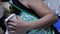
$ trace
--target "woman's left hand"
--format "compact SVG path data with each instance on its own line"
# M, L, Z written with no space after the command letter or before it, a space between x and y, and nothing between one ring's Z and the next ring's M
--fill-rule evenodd
M28 23L25 23L19 16L15 16L9 20L8 25L8 30L10 34L24 34L22 33L26 34L26 33L29 29Z

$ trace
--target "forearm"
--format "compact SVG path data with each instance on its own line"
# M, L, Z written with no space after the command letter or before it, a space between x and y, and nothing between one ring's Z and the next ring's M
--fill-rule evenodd
M57 16L52 14L49 14L45 16L40 19L37 20L29 23L30 30L31 29L37 29L46 28L50 27L53 23L57 21L58 17Z

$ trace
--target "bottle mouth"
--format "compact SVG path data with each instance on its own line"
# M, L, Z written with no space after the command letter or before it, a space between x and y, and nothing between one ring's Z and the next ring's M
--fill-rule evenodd
M3 10L3 9L0 5L0 18L2 18L4 13Z

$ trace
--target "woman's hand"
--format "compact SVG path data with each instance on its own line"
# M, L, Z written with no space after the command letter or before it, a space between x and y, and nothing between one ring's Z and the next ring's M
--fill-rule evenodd
M8 25L8 30L10 34L26 34L26 33L29 29L28 23L25 23L19 16L15 16L9 20Z

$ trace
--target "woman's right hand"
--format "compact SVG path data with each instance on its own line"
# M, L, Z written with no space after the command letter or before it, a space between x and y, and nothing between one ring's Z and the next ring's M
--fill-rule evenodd
M8 25L8 30L10 34L26 34L26 33L29 29L28 23L24 22L18 15L17 17L15 16L9 20Z

